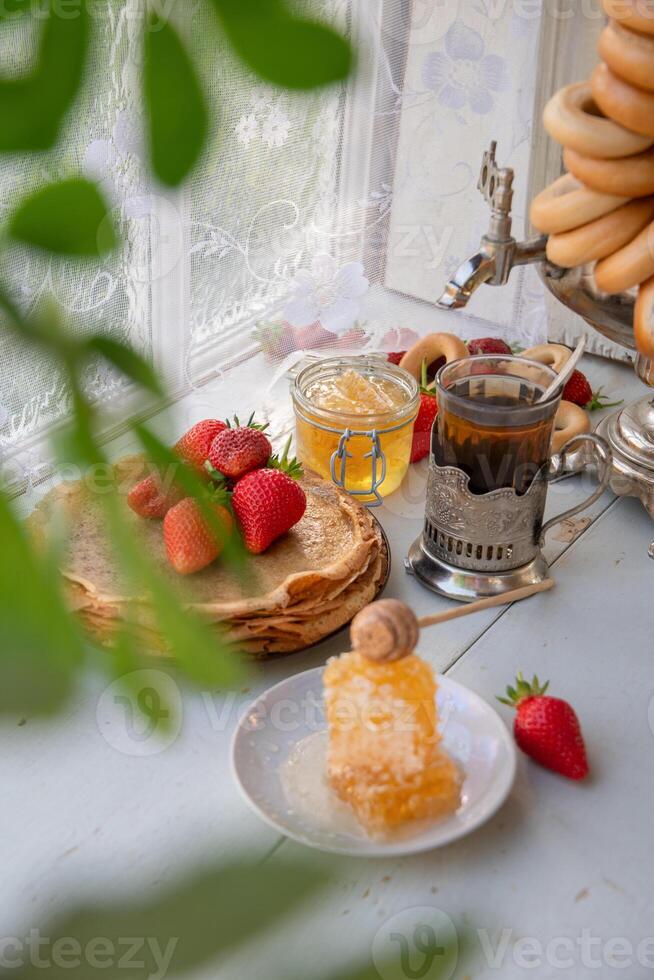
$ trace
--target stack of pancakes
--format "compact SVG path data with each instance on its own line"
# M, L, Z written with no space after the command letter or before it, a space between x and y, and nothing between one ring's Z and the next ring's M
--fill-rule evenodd
M307 474L300 480L308 498L305 515L297 525L261 555L249 555L242 575L220 560L193 576L181 577L167 564L161 521L140 519L125 506L124 517L136 542L174 588L181 601L241 649L258 656L295 651L314 644L349 622L359 609L374 599L384 586L388 572L388 552L378 524L367 510L346 494L315 475ZM30 530L39 540L47 539L54 524L64 519L66 530L66 548L61 568L70 605L91 635L107 643L124 621L135 622L145 650L165 653L166 645L146 599L131 590L117 562L107 532L101 496L84 481L61 484L41 501L29 519ZM114 479L124 495L148 471L143 456L124 457L114 467Z

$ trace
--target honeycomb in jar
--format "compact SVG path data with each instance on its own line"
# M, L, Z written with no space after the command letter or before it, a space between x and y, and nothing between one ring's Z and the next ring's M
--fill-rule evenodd
M386 475L379 488L381 496L389 495L400 486L409 465L413 428L411 416L398 419L397 414L407 403L406 391L393 380L382 377L365 376L351 368L338 375L314 381L305 392L307 398L315 408L315 414L309 411L306 417L299 417L296 424L297 452L305 466L327 479L331 479L331 458L338 451L342 429L365 430L374 427L379 434L380 446L386 458ZM371 486L372 466L370 455L372 447L370 437L356 435L351 437L347 445L348 454L345 487L349 491L364 492ZM339 421L330 420L329 427L337 431L328 431L324 428L325 420L320 413L325 411L339 413ZM398 422L408 422L397 429Z

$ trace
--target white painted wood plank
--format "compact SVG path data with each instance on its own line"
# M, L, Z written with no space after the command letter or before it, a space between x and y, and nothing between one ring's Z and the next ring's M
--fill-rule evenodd
M252 694L229 695L225 697L184 693L182 723L176 739L157 754L141 757L127 754L106 740L125 735L126 716L119 704L112 713L100 699L108 683L99 676L89 679L86 690L64 715L51 722L28 719L20 726L6 722L0 727L3 750L0 760L0 784L5 788L0 825L0 846L3 856L0 925L6 929L55 911L65 896L106 895L128 889L147 890L193 863L229 857L242 848L254 859L265 856L278 837L243 807L235 792L229 770L230 734ZM134 741L127 750L141 751L141 743ZM155 735L145 745L160 746Z
M648 976L654 966L654 917L652 819L654 800L654 676L652 669L652 589L654 566L646 554L653 524L636 500L620 500L556 563L557 590L512 607L456 664L450 674L492 701L518 669L552 679L552 693L569 698L579 713L588 747L593 778L580 786L537 767L522 757L518 781L509 802L484 829L444 850L399 861L352 861L337 870L332 895L256 952L234 962L221 978L255 975L262 959L281 964L281 975L289 975L312 954L303 977L322 975L311 963L334 966L355 957L369 957L376 932L393 916L418 906L438 906L458 924L472 928L476 959L466 971L477 980L499 976L511 980L525 975L516 941L532 936L544 952L532 974L541 978L573 976L578 980L612 976L628 945L609 945L620 938L631 946L631 963L621 975L637 978ZM483 954L477 931L482 929L493 948L507 929L508 946L499 968L491 968ZM303 853L299 846L287 841L271 859ZM572 940L571 950L546 946L557 939ZM574 958L567 973L553 958ZM512 712L499 706L509 725Z
M231 854L238 846L246 846L253 857L263 857L280 839L251 815L238 796L228 769L229 740L238 715L251 696L286 676L315 665L344 649L345 635L337 636L311 651L267 664L231 708L221 731L200 694L184 694L185 721L179 739L161 754L142 759L122 755L107 743L98 729L95 713L104 682L92 676L78 703L51 725L30 720L21 727L1 725L0 734L5 748L0 764L1 785L18 789L4 798L0 829L3 854L3 889L0 922L5 932L58 907L64 893L108 892L129 887L150 889L194 859ZM352 880L342 879L336 887L348 904L326 905L328 921L349 921L364 947L378 925L400 902L382 868L366 866L367 886L360 883L358 869ZM379 515L392 540L394 567L388 594L406 598L420 614L447 604L404 575L402 557L421 524L421 505L411 514L392 501ZM199 418L247 409L242 373L238 372L197 392L157 420L158 432L173 437ZM456 660L501 613L447 624L424 652L439 670ZM413 862L403 884L405 895L427 898L433 885L432 858ZM599 362L596 376L607 371L620 391L637 386L628 370ZM416 468L406 489L405 504L420 502L420 468ZM554 488L549 510L560 510L559 486L576 499L579 482L573 480ZM603 597L604 579L598 580L595 559L587 570L589 590ZM510 805L522 819L529 806L530 787ZM113 458L132 448L126 436L110 448ZM328 929L315 943L315 951L335 946ZM480 854L482 844L459 844L462 853ZM560 554L567 545L549 541L549 556ZM493 628L471 649L475 654L494 634ZM456 913L456 891L452 891L446 906ZM610 502L609 495L593 510L596 517ZM515 614L513 609L497 623L500 630ZM583 553L585 537L567 554ZM355 950L349 939L340 945L345 954ZM476 908L461 892L461 908ZM294 949L295 927L286 937ZM494 867L484 855L481 867ZM639 506L632 508L638 520Z

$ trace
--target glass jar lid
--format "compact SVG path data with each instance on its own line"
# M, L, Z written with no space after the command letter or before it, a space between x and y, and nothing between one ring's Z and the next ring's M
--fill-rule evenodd
M417 414L419 403L419 386L415 378L403 369L385 360L383 356L360 355L325 358L304 368L297 376L293 386L292 395L296 410L321 419L343 429L355 422L361 428L384 427Z

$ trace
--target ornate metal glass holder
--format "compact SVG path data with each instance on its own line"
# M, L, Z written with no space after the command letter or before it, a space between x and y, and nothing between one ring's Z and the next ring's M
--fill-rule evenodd
M481 495L470 492L468 475L454 466L438 466L432 455L430 460L424 529L420 537L414 542L405 561L406 569L433 590L454 599L469 601L484 597L500 595L513 589L543 581L548 575L548 565L541 551L545 535L551 527L589 507L606 489L611 475L611 454L603 440L593 435L583 435L574 438L540 470L525 493L519 495L511 488L502 488ZM587 449L597 465L599 481L596 490L581 503L543 524L548 484L569 472L570 461L582 448Z

